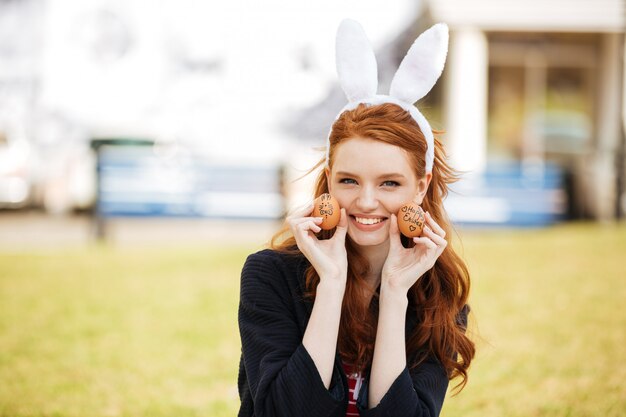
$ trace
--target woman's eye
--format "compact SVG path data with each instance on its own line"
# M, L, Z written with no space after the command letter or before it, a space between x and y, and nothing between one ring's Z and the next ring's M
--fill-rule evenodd
M385 181L381 184L384 186L386 186L395 187L401 185L398 182L389 180L390 181Z
M339 183L346 184L356 184L356 181L354 179L348 178L344 178L339 180Z

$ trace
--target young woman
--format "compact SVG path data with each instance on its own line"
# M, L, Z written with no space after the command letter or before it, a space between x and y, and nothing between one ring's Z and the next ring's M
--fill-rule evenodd
M467 379L467 371L474 354L474 345L465 334L468 310L469 275L465 264L447 243L451 228L442 204L449 184L456 179L453 170L447 165L443 148L410 105L392 96L359 99L341 112L331 129L326 156L317 166L322 167L316 181L315 196L328 192L336 198L341 208L340 222L334 230L324 232L319 226L321 218L312 217L313 203L291 213L286 222L287 237L280 233L273 237L271 248L249 256L242 270L239 316L242 352L238 384L241 401L239 416L439 416L450 378L460 376L464 385ZM421 236L409 240L400 234L396 216L400 208L410 200L420 205L426 212L426 225Z

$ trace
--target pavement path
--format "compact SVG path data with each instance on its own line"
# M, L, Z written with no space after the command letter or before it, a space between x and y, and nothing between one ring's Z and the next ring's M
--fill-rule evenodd
M117 246L184 245L206 244L211 245L232 245L241 244L262 246L270 239L273 233L281 227L280 221L247 220L192 219L186 218L120 218L109 220L106 225L106 241ZM36 249L52 249L62 247L77 247L95 243L95 224L89 215L62 215L58 216L37 212L0 211L0 252L9 252Z

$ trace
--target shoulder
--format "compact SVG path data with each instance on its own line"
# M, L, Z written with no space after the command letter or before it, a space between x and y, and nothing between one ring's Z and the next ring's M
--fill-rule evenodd
M295 272L306 262L306 258L301 253L292 253L279 251L271 249L266 249L250 254L245 261L243 268L244 271L267 272L274 272L277 270L292 270Z
M264 249L248 256L243 266L241 277L242 292L246 286L256 287L261 286L277 287L281 288L299 286L303 282L306 270L308 266L308 262L303 254L285 252L269 249Z

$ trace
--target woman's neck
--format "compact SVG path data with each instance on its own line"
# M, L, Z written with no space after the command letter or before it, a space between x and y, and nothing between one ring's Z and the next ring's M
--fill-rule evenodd
M369 273L364 278L373 289L376 289L380 283L381 279L382 270L388 254L389 247L389 243L388 241L384 243L376 246L363 246L359 247L359 252L368 259L369 267Z

